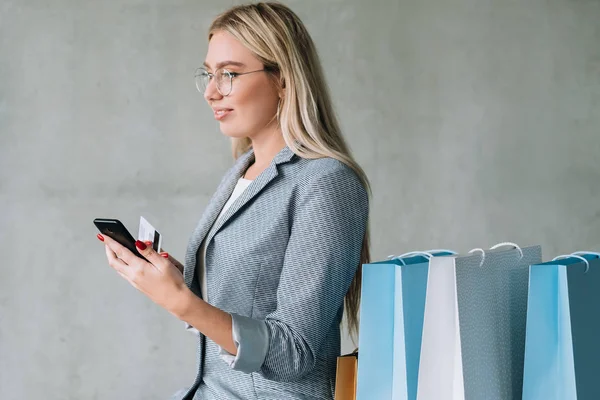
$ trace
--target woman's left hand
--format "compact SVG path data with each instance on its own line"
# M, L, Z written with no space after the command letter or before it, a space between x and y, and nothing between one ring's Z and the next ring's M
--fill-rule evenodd
M147 261L140 258L123 246L109 237L99 235L98 238L104 242L107 258L110 266L114 269L133 286L150 298L150 299L176 316L180 315L185 302L183 300L189 290L184 281L181 271L167 259L158 254L153 248L140 241L136 241L136 246L140 254L145 257Z

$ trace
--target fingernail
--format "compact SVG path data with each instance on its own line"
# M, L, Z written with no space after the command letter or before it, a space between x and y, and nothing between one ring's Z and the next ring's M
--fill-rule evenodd
M165 252L166 253L161 253L161 255L162 257L167 258L169 257L169 254Z
M104 242L104 238L101 234L97 234L97 238L101 241Z
M152 242L150 241L144 241L144 243L148 246L152 245Z
M137 240L135 243L135 244L138 249L143 251L144 250L147 248L146 244L145 244L141 241Z

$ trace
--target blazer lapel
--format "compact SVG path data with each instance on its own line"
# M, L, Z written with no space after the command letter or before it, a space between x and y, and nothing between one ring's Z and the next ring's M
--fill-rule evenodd
M206 247L220 228L229 220L246 204L263 190L278 174L278 165L290 161L295 154L287 145L274 157L271 163L248 187L215 224L216 219L231 195L238 181L243 175L254 159L254 153L252 149L240 157L228 177L212 199L190 239L185 259L184 278L186 285L191 288L197 261L197 253L201 243L206 238Z
M216 223L213 229L211 229L209 235L206 240L207 246L214 236L221 228L227 222L246 204L262 191L278 174L278 165L282 163L290 161L294 154L286 145L274 158L271 163L244 191L231 205L229 208ZM233 184L233 188L246 169L244 168L239 174ZM225 200L225 203L231 194L231 192ZM220 206L219 211L223 208Z
M223 207L231 195L239 179L254 159L254 153L252 149L239 157L231 171L209 203L189 241L185 257L184 276L184 280L187 286L191 288L197 261L196 258L199 247L221 211Z

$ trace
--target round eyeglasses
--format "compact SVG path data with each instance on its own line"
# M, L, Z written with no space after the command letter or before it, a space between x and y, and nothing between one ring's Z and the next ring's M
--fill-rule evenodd
M222 68L218 69L213 73L209 73L205 68L199 67L195 73L195 81L197 90L201 93L204 94L212 78L215 78L216 85L217 89L221 95L226 96L231 93L233 84L233 79L239 76L250 74L257 72L266 71L265 69L256 70L242 73L227 71L229 70Z

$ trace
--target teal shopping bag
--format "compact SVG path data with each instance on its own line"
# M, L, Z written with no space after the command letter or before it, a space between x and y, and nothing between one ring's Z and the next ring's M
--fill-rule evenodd
M533 246L511 249L497 249L495 245L492 249L475 254L452 257L437 257L430 259L418 378L417 400L492 400L521 399L529 265L541 262L541 246Z
M597 382L600 369L600 323L597 316L600 309L600 258L598 254L581 252L566 258L530 266L523 386L523 400L600 399L600 386Z
M357 378L357 400L384 399L416 399L421 340L429 260L427 256L415 255L404 258L382 261L363 265L359 334L359 352ZM452 252L438 252L433 255L448 255Z

